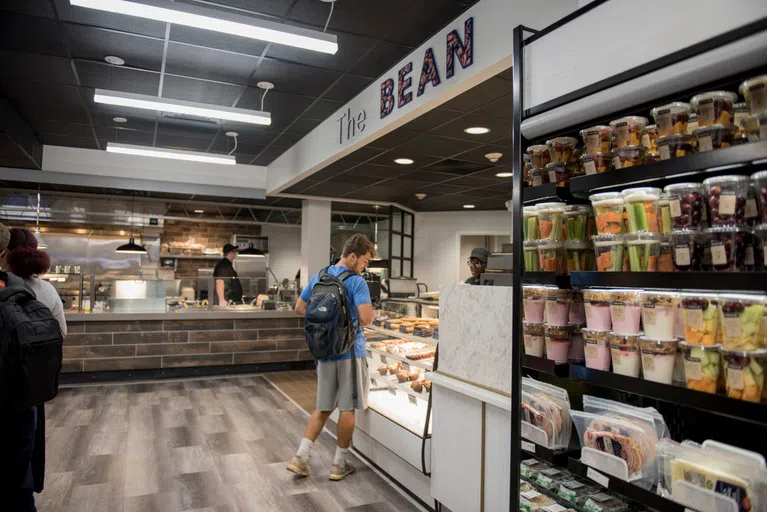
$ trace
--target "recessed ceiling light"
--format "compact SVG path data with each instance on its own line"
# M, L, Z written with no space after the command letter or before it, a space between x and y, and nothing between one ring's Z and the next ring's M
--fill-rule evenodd
M113 120L113 122L118 123L126 123L127 121L127 119L123 117L114 117Z
M464 130L465 133L475 135L485 134L489 132L490 130L489 128L483 127L469 127Z
M463 205L463 208L467 209L471 209L475 208L475 205L471 204L467 204Z
M225 13L204 7L176 3L166 0L154 0L150 3L120 0L70 0L71 5L185 26L247 38L259 40L332 54L336 54L338 50L337 37L327 33L232 13Z
M513 173L511 172L500 172L502 173L498 173L494 176L501 178L508 178L513 176Z
M125 62L122 58L115 56L108 55L110 56L105 56L104 60L108 63L113 65L120 66L124 65Z
M414 163L414 160L407 158L398 158L393 161L396 163L402 165L409 165Z
M204 213L204 210L200 209L196 209L195 208L194 213L200 214Z

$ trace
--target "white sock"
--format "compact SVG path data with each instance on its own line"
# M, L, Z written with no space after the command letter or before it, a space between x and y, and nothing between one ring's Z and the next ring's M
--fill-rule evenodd
M310 457L310 453L313 443L314 442L306 438L302 438L297 454L297 455L304 460L308 460Z
M344 469L346 465L346 456L349 454L350 450L349 448L345 448L337 447L334 458L333 463L334 465Z

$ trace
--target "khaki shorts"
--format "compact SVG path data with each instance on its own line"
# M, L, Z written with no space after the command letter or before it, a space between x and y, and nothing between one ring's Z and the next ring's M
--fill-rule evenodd
M356 409L362 410L366 409L370 385L367 358L356 358L356 363L352 365L352 358L338 361L320 361L317 365L317 376L318 380L317 393L317 409L321 411L331 411L337 408L342 411L348 411ZM357 401L353 402L353 389L354 381L352 373L353 367L356 369Z

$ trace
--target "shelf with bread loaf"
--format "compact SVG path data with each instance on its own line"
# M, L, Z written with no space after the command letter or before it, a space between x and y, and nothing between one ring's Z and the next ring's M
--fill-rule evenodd
M367 356L371 364L371 368L377 368L395 363L400 363L405 370L410 370L411 367L428 371L432 371L433 367L435 350L431 345L403 340L398 339L390 340L369 342L366 344Z
M407 379L407 375L390 375L382 376L376 371L371 371L369 375L370 383L370 391L368 395L368 404L370 408L420 438L424 438L424 427L429 420L426 438L431 434L431 426L429 410L429 402L431 382L420 379L416 381L407 380L399 382L401 378ZM420 388L419 392L414 388Z
M365 328L371 331L381 334L387 335L404 340L420 343L424 343L433 346L437 346L438 340L431 337L418 336L410 333L404 333L399 330L399 326L395 329L393 329L372 325Z

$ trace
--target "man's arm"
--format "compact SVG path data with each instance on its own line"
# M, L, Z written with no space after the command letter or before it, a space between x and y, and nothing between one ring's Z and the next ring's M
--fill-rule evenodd
M305 317L306 315L306 308L307 304L306 303L303 299L299 297L296 304L294 311L298 316Z
M358 313L359 323L361 327L366 327L372 325L375 317L373 308L371 303L367 303L361 305L357 307Z
M215 286L217 297L218 297L219 305L223 306L227 304L224 293L225 289L225 285L223 280L217 279L215 282Z

